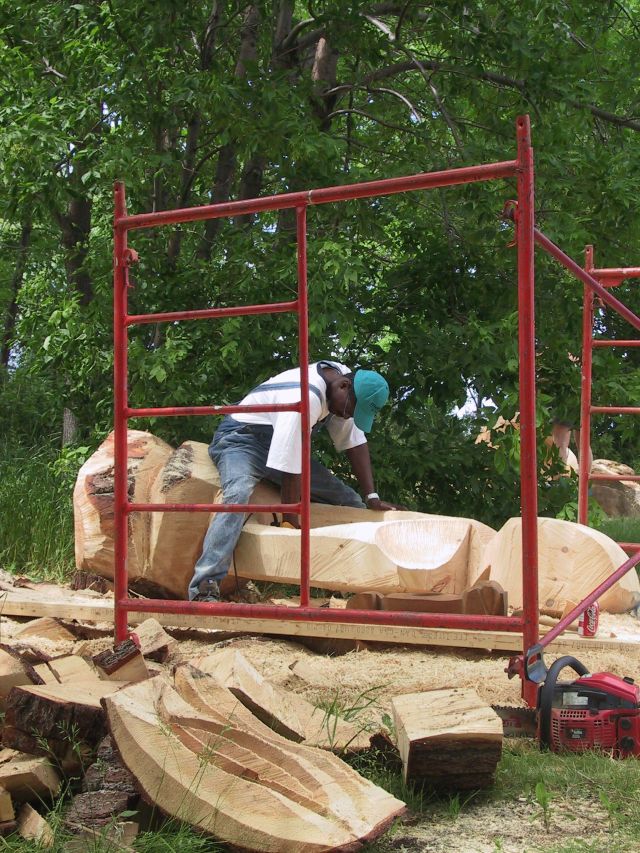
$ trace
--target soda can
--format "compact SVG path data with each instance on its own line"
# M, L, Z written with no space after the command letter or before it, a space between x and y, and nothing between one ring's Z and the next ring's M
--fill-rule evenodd
M599 617L599 603L595 601L580 615L578 623L578 635L586 637L595 637L598 631Z

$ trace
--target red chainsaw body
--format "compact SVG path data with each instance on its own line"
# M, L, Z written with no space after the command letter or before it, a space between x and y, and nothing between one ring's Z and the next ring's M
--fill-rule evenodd
M618 757L640 755L640 687L628 678L621 678L610 673L597 673L583 676L570 683L557 683L554 690L550 721L550 746L553 751L581 751L594 748L611 751Z

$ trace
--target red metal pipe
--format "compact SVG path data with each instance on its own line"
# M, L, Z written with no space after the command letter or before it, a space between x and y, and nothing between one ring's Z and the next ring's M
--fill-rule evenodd
M629 347L640 346L640 339L624 340L616 340L594 339L593 344L594 347L614 347L618 346L625 347Z
M264 197L259 199L238 201L174 210L168 210L116 218L116 228L134 229L255 213L270 210L290 208L400 193L408 191L464 184L473 182L512 177L516 174L517 161L506 161L401 177Z
M159 416L217 415L224 414L232 414L236 412L259 412L300 411L300 403L276 404L271 406L264 404L249 405L213 406L163 407L145 408L126 408L125 413L127 418Z
M114 229L114 446L114 582L116 602L124 598L128 593L127 562L128 545L127 526L127 471L128 465L127 452L127 421L125 413L127 406L127 332L124 320L127 313L128 270L126 262L127 242L127 231ZM127 637L127 611L116 603L114 613L116 643ZM126 200L124 184L116 181L114 188L114 215L116 220L126 216Z
M640 563L640 552L631 557L624 563L594 590L579 603L548 632L544 636L540 641L540 646L544 648L557 637L594 602L634 567Z
M180 600L136 599L128 598L117 603L131 611L169 613L193 615L217 615L229 617L245 617L276 621L304 621L332 623L385 625L405 625L409 627L430 627L504 631L512 633L520 631L523 626L523 620L515 617L383 611L368 611L309 607L292 607L258 604L243 604L227 602L211 603Z
M537 642L539 629L538 582L537 501L536 421L535 398L535 330L534 279L534 196L533 155L530 139L530 126L528 116L521 116L516 121L518 149L518 213L517 218L518 280L520 419L521 451L520 467L521 479L523 604L523 648L529 648ZM522 696L531 706L535 701L536 686L523 679Z
M636 551L640 551L640 543L635 543L619 542L618 545L624 550L628 552L635 553Z
M534 229L535 240L545 251L557 260L576 277L583 282L607 304L615 310L636 329L640 330L640 318L612 295L588 273L584 270L538 229Z
M591 274L594 278L601 279L605 279L609 278L614 279L623 279L636 278L640 277L640 267L632 267L630 268L614 268L592 269Z
M298 310L298 304L296 300L287 302L219 308L203 309L135 315L128 315L126 319L127 325L188 320L264 314L294 312Z
M311 476L310 472L311 452L311 431L309 405L309 375L308 316L306 205L296 207L297 263L298 299L299 306L298 323L301 405L301 428L302 432L301 453L301 507L300 511L301 549L300 607L305 608L309 607L310 589L310 506Z
M591 406L591 412L594 413L628 414L640 414L640 407L626 407L604 406Z
M578 523L588 525L588 499L590 464L591 406L592 399L593 329L594 295L592 290L587 284L583 283L582 347L581 370L580 432L578 484ZM586 246L585 251L585 269L589 275L593 267L593 246Z

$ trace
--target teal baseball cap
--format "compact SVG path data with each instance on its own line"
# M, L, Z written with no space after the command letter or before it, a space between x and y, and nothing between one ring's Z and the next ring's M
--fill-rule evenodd
M371 431L375 415L386 403L389 397L389 387L387 382L379 373L369 370L359 370L354 374L353 387L356 399L356 404L353 417L356 426L366 433Z

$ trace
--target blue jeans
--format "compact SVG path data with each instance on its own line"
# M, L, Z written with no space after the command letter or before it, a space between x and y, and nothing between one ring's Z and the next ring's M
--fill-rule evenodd
M226 415L221 423L209 448L209 453L218 470L222 486L224 504L244 504L249 503L252 492L259 481L264 478L280 486L283 472L268 468L266 464L273 431L271 426L243 424ZM193 599L198 594L200 582L210 579L219 581L226 575L245 520L244 513L224 512L216 514L208 529L204 540L202 553L194 568L194 574L189 587L189 598ZM335 505L365 508L365 504L359 495L316 460L311 459L311 497L313 501Z

